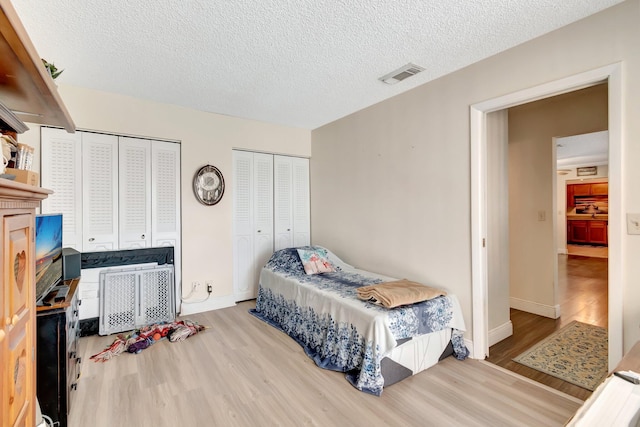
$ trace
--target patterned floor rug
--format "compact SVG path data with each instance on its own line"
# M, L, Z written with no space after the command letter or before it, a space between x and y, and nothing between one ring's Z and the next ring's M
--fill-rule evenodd
M608 372L608 336L605 328L590 325L576 321L574 321L533 346L512 360L524 365L592 391L603 381Z

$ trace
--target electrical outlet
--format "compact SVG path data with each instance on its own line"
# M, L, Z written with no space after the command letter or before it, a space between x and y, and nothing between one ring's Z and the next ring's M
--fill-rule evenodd
M201 285L200 286L200 282L197 281L193 281L195 282L192 282L192 288L193 290L197 290L199 289Z
M205 283L206 285L207 291L210 295L212 292L213 288L212 281L206 281Z

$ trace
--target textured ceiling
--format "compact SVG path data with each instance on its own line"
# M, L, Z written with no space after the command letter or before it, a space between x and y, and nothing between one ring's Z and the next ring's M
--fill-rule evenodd
M65 84L96 89L205 111L310 129L315 128L611 6L622 0L401 0L237 0L164 0L142 1L105 0L11 0L40 55L64 70L58 81ZM425 71L395 85L385 85L377 79L409 62L425 67Z

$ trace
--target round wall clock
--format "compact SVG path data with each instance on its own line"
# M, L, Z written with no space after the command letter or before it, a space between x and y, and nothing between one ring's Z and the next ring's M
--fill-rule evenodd
M200 203L208 206L217 204L221 199L224 193L225 184L223 176L219 169L211 165L207 165L200 168L195 175L193 181L193 189L196 197Z

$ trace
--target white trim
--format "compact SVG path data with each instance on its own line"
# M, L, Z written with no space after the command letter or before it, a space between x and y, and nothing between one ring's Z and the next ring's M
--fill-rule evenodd
M509 299L511 308L549 318L555 319L559 318L561 314L559 305L552 306L531 301L510 297Z
M236 305L234 295L229 295L227 296L210 298L204 301L190 304L188 300L182 300L180 316L182 316L225 308L234 306Z
M556 95L573 91L607 81L609 97L608 107L609 113L609 260L609 317L608 321L609 337L609 369L613 369L623 356L623 320L622 316L623 256L622 237L625 207L622 197L622 155L625 143L622 131L623 114L622 107L623 96L622 89L622 63L616 63L475 104L470 106L471 200L471 216L473 334L474 354L482 358L488 354L488 302L487 298L488 289L486 276L487 264L486 250L481 240L487 236L486 213L486 114L495 111Z
M488 336L489 342L489 346L492 346L497 343L513 335L513 325L511 321L509 321L489 331Z
M558 254L561 255L568 255L568 250L565 248L558 248L557 251Z

